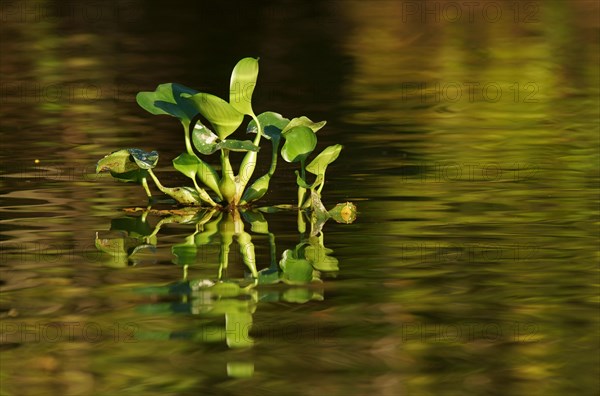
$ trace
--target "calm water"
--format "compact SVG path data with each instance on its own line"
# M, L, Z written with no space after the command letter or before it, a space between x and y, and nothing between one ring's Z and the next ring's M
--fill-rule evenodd
M240 395L596 395L599 389L598 291L599 83L599 7L596 1L548 2L434 2L340 1L229 8L212 4L129 1L104 5L38 1L25 3L3 2L0 47L1 96L1 175L0 395L184 395L193 394ZM96 161L113 150L128 147L160 150L159 174L167 186L185 181L169 170L169 162L184 150L179 124L173 118L151 116L136 106L134 94L171 80L226 97L230 69L243 56L261 56L254 108L329 121L319 135L319 148L338 142L346 146L329 171L323 198L328 209L338 202L353 201L361 211L356 222L346 225L328 221L316 248L336 259L310 283L250 286L237 241L233 241L226 270L219 251L234 223L224 218L197 223L126 212L122 209L146 205L143 189L93 174ZM269 234L245 225L254 245L258 270L276 266L283 253L307 238L298 233L295 213L265 214ZM292 168L281 164L265 204L293 203L296 195ZM219 275L231 283L214 288ZM136 245L152 245L128 255Z

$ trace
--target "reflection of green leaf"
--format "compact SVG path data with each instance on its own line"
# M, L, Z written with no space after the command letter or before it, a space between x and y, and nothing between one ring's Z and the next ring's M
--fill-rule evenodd
M208 245L213 241L213 237L218 234L219 230L218 227L221 221L223 215L220 212L217 217L211 221L203 225L203 231L196 234L195 237L195 242L196 246Z
M259 68L258 63L258 59L248 57L242 59L237 63L232 72L230 82L230 104L238 111L243 114L252 115L253 113L251 102L253 92L256 84Z
M280 273L278 269L276 268L266 268L258 272L258 284L274 284L279 282L280 280Z
M232 348L246 348L253 345L254 341L249 334L253 321L251 313L247 312L232 311L225 314L226 323L225 327L227 347Z
M298 126L283 132L283 137L285 138L285 142L281 150L281 154L285 161L290 162L296 162L304 160L314 149L316 147L317 139L315 134L309 127L303 126Z
M115 230L127 232L129 236L134 237L141 237L151 235L153 230L143 216L137 216L135 217L127 216L111 220L111 225L110 229L111 231Z
M305 287L293 287L284 291L282 296L282 300L287 302L294 303L303 304L311 300L313 296L313 292Z
M254 363L250 362L227 362L227 373L228 377L233 378L251 378L254 373Z
M184 243L174 244L171 249L172 254L175 256L174 263L180 265L192 265L196 263L197 249L196 245L194 243L194 235L187 236Z
M337 259L328 255L334 252L333 250L327 248L322 244L322 240L316 236L309 237L309 246L306 246L304 252L306 259L308 259L316 270L327 272L338 271L339 269Z
M252 232L263 234L268 234L268 224L263 214L260 212L252 210L247 210L242 212L242 215L247 222L250 223Z
M309 261L303 258L299 258L296 251L288 249L289 250L284 251L282 258L280 261L280 266L283 272L283 281L290 284L302 284L310 282L313 277L313 268Z
M110 255L111 256L110 260L102 263L106 266L118 268L123 267L127 267L129 263L129 257L127 253L127 238L123 236L120 236L108 238L101 238L96 235L95 245L98 250Z
M244 115L235 109L232 105L220 98L210 94L202 93L198 93L194 95L184 95L184 98L188 99L195 107L212 125L220 139L223 140L237 129L243 120Z

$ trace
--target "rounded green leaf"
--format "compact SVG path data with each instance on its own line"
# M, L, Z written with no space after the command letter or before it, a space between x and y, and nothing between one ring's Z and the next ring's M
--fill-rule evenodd
M248 140L244 141L235 140L231 139L228 139L218 143L218 149L227 149L231 151L244 152L252 151L254 152L258 152L260 148L252 143L252 142Z
M138 167L146 170L154 168L157 164L159 157L158 152L155 151L149 152L139 149L126 149L131 155Z
M187 124L198 114L198 110L190 103L181 97L182 94L193 95L199 92L180 84L172 83L168 83L159 85L154 92L139 92L136 96L137 103L144 109L152 114L165 114L173 116L183 121Z
M297 117L292 119L282 131L283 135L289 130L298 126L304 126L309 127L315 134L319 130L326 125L326 121L316 122L311 121L308 117L303 116Z
M170 188L164 187L162 191L174 199L178 202L185 205L200 205L201 199L197 191L191 188L187 187L180 187Z
M194 155L191 155L187 153L183 153L173 160L174 168L193 180L197 175L201 181L218 195L221 200L222 198L218 187L219 181L218 176L213 168ZM202 194L206 194L204 191ZM202 197L206 199L206 196Z
M240 60L233 69L230 82L230 103L238 112L248 115L252 115L253 113L251 102L252 96L256 83L259 69L258 64L258 59L248 57Z
M117 174L125 173L137 170L139 169L139 167L132 158L130 153L128 149L122 149L124 150L119 150L107 155L103 158L97 163L96 172L97 173L108 170Z
M335 207L328 211L329 214L336 222L341 223L349 224L355 221L357 216L357 210L356 205L350 202L346 202L344 203L338 203Z
M191 154L183 153L173 160L173 164L174 168L188 177L194 179L198 171L199 159Z
M205 93L198 93L194 95L181 95L192 103L199 113L209 121L215 130L220 139L223 140L237 129L243 120L244 115L227 102L216 96Z
M286 141L281 150L282 157L288 162L297 162L303 160L313 151L316 146L317 140L315 133L308 126L298 126L283 132L283 135Z
M339 144L335 144L326 148L306 166L306 171L316 175L324 175L326 169L328 165L337 159L341 150L343 146Z
M263 129L263 135L266 139L279 138L283 129L289 124L290 120L284 117L278 113L268 111L256 116L261 125ZM258 133L258 128L254 119L249 122L247 129L247 133Z
M301 176L299 171L297 170L296 169L295 173L297 177L297 185L300 187L307 189L311 189L315 186L317 186L321 183L323 179L322 175L319 175L312 184L308 184Z
M240 202L243 204L255 201L261 198L265 195L268 190L271 177L271 174L266 174L255 180L251 186L245 191Z
M218 143L218 136L210 130L200 123L198 122L195 126L192 132L192 141L195 147L200 153L205 155L209 155L219 150Z

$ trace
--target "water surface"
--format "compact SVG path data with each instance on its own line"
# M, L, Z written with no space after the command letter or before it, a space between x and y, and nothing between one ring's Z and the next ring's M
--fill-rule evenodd
M135 1L101 6L53 2L2 5L1 57L2 115L0 236L2 249L0 386L4 395L231 394L314 395L533 395L598 394L598 267L599 101L598 5L594 2L482 2L471 11L459 2L460 19L447 2L431 2L428 14L419 2L337 1L314 4L290 3L228 9L217 4L189 3L168 7L160 3ZM135 105L134 94L165 82L177 82L226 97L230 68L243 56L261 56L254 108L329 120L319 135L319 149L338 142L346 147L329 170L323 198L327 207L350 200L359 206L359 218L352 224L326 223L322 241L339 263L339 271L323 271L319 281L293 286L279 284L230 293L204 289L219 277L219 234L196 253L184 275L183 260L173 249L197 231L195 224L164 224L152 242L157 246L133 257L99 251L96 238L119 240L118 225L139 218L122 210L145 205L144 190L93 174L97 159L116 149L132 147L160 150L159 176L170 186L186 181L169 170L170 161L184 150L179 124L173 118L152 116ZM265 214L271 236L251 231L258 270L268 268L301 241L295 213ZM280 163L273 190L263 204L293 203L296 197L293 168ZM248 271L234 241L225 278L247 283ZM162 218L149 214L147 227L154 228Z

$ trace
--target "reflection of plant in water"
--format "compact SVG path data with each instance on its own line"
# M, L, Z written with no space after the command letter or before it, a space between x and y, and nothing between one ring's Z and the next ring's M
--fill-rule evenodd
M333 273L339 270L338 260L330 254L334 252L324 246L323 225L330 217L341 223L351 223L356 217L356 209L352 203L342 203L328 211L323 208L315 211L299 211L298 228L305 231L300 233L300 241L295 247L285 250L278 261L276 254L275 235L270 231L263 213L284 210L271 207L258 210L233 211L225 212L213 209L195 209L190 207L166 211L140 210L142 215L129 215L112 221L110 231L105 235L97 234L96 245L98 249L112 256L111 266L125 266L143 261L145 251L154 252L158 241L158 234L162 227L172 223L193 225L194 231L181 242L170 246L174 263L183 266L183 280L164 286L141 288L140 293L161 296L170 303L164 304L152 304L140 307L145 312L157 314L177 313L184 312L202 317L202 325L191 333L179 334L172 333L150 334L150 338L187 338L206 343L226 343L229 348L246 348L252 346L254 341L250 334L253 323L253 315L260 301L303 303L313 300L324 300L321 273ZM188 269L198 264L198 255L202 249L215 244L219 245L219 252L211 255L218 258L219 267L214 279L188 279ZM270 250L270 261L269 266L258 271L254 245L250 233L267 236ZM248 272L243 278L229 278L227 272L231 250L235 242ZM252 376L253 363L235 361L228 364L228 375L235 377ZM165 215L152 227L149 223L149 214Z
M321 272L333 273L339 270L338 260L331 255L333 251L324 246L323 224L330 218L342 223L353 222L357 210L352 203L342 203L328 211L324 210L305 212L299 210L298 229L306 230L309 223L310 232L301 232L300 241L295 247L285 250L280 260L276 258L275 235L269 231L263 212L284 210L271 207L252 210L223 212L213 209L184 208L166 211L140 210L142 214L138 216L129 215L112 221L110 231L96 237L96 248L112 256L109 266L121 266L134 265L148 257L144 252L155 252L159 232L163 226L172 223L193 225L195 230L181 242L171 246L174 262L184 267L183 281L162 291L166 293L185 295L189 302L191 312L224 312L231 323L251 323L251 318L241 314L252 311L250 301L266 300L271 301L303 302L323 299L322 292L319 286ZM219 246L218 261L219 266L215 279L196 281L188 279L187 270L198 263L198 255L200 250L217 242ZM267 235L270 249L270 265L258 271L252 235L246 230L249 226L251 233ZM227 273L231 249L235 242L248 273L243 279L229 279ZM150 214L165 215L152 227L148 220ZM259 285L272 285L283 284L287 286L258 288ZM236 345L228 339L228 345Z

